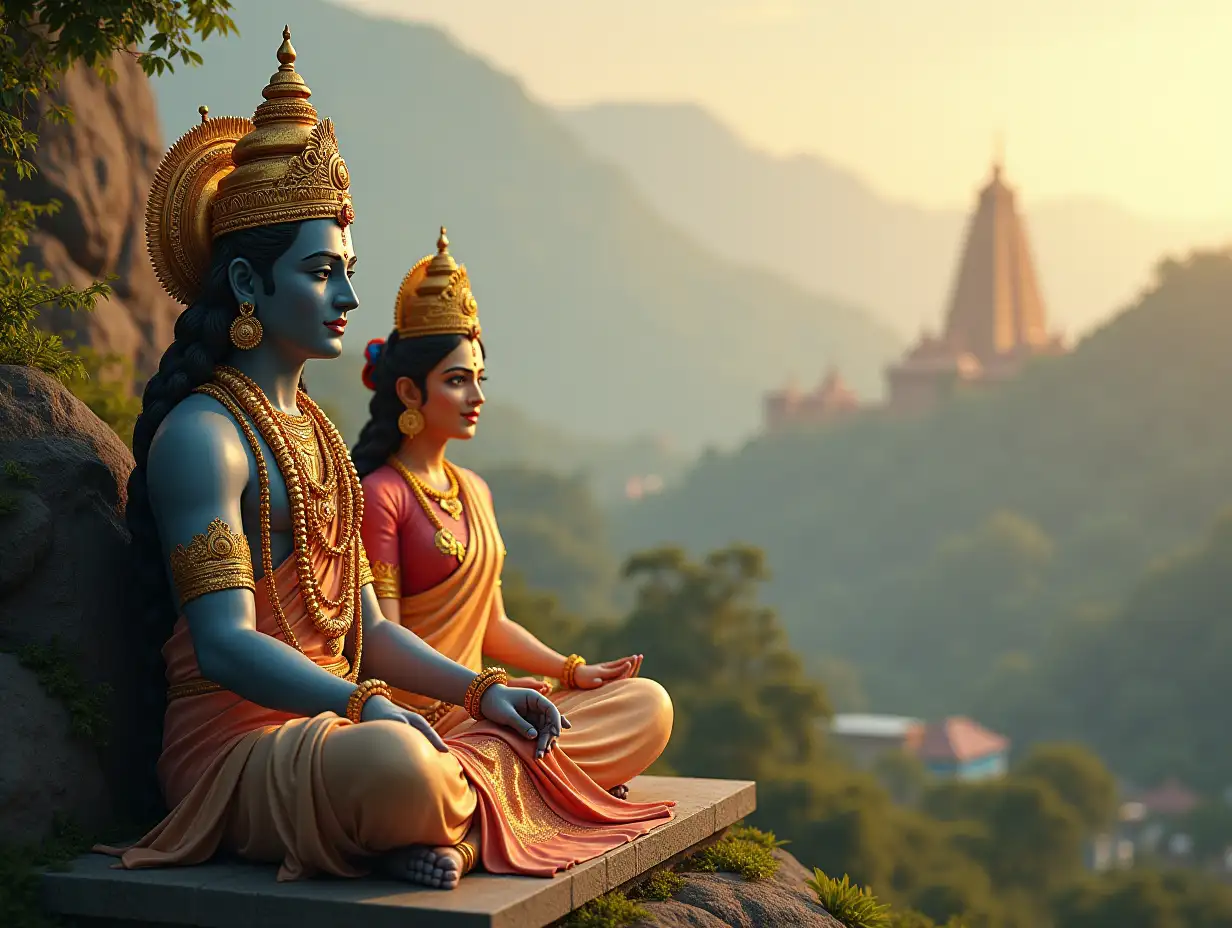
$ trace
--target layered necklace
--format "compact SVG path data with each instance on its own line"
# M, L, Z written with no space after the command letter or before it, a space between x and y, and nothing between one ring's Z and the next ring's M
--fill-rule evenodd
M362 646L361 602L359 529L363 513L362 489L345 444L335 427L302 389L295 400L304 414L292 417L276 409L256 383L236 369L219 366L213 380L197 390L215 398L231 412L244 433L256 460L259 482L262 561L269 598L284 639L298 650L303 651L287 620L274 577L271 539L269 474L252 422L271 450L286 486L291 512L294 555L299 587L310 622L327 640L331 653L340 655L347 631L356 626L356 653L347 679L358 680ZM309 541L315 539L330 558L342 560L342 581L338 598L326 597L312 567ZM336 541L331 542L324 533L336 513L340 513L342 525ZM330 616L325 609L338 610Z
M466 547L457 538L452 531L444 526L431 501L435 500L453 520L460 521L464 512L458 478L452 465L444 461L444 468L450 487L442 492L432 487L411 471L394 455L388 459L389 465L401 476L411 489L421 507L436 530L434 541L435 546L443 555L455 557L460 564L466 557Z

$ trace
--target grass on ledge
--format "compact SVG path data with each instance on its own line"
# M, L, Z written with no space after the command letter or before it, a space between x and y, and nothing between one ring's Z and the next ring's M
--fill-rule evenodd
M558 928L624 928L649 917L650 913L646 909L627 897L623 892L616 890L600 896L586 903L557 923Z
M773 855L773 850L786 844L772 834L741 824L733 826L723 838L677 865L677 869L663 869L655 872L627 893L617 890L605 894L585 904L556 923L557 928L625 928L649 917L651 913L638 903L667 901L683 888L686 879L678 871L738 873L747 880L765 879L778 872L779 862Z
M721 839L693 856L685 865L687 869L699 872L726 872L737 873L747 880L757 880L772 877L778 872L780 863L773 855L773 851L787 843L776 838L774 834L738 823Z
M814 877L805 883L815 894L820 905L832 916L848 928L893 928L888 906L878 901L869 887L861 888L851 883L845 874L841 881L828 876L818 868L814 868Z
M655 872L631 891L630 898L640 901L647 901L664 902L671 898L684 887L685 879L680 874L668 869L662 869Z

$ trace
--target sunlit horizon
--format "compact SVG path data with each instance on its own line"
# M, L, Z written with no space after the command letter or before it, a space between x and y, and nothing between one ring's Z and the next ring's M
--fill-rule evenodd
M516 77L534 98L556 107L616 102L692 103L705 108L753 147L777 156L814 155L852 173L885 198L929 208L966 209L988 169L998 137L1002 138L1007 174L1029 203L1094 198L1152 218L1232 223L1232 125L1220 116L1232 71L1226 48L1232 38L1232 6L1215 0L1191 0L1182 6L1159 0L1041 0L1028 8L1005 0L938 0L925 6L908 0L868 0L860 5L786 0L633 0L615 14L609 7L549 0L515 6L495 0L415 0L333 0L356 10L436 25L497 68Z

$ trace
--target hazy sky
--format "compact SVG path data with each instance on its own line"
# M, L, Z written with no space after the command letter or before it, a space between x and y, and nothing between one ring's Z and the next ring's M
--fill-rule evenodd
M692 101L705 105L757 146L779 153L813 152L856 171L881 192L924 205L966 207L985 175L997 132L1004 134L1007 170L1028 201L1091 194L1152 215L1200 218L1232 215L1232 0L619 0L336 0L354 7L438 24L497 67L520 78L533 97L555 104L637 100Z

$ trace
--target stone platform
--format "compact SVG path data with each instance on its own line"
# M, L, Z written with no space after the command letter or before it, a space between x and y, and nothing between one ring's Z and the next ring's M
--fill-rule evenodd
M689 849L701 845L755 809L754 782L643 776L632 781L630 800L676 800L676 818L646 836L550 879L472 874L452 892L416 888L388 880L316 880L277 884L274 868L230 862L161 870L126 871L111 869L112 859L90 854L75 861L67 871L46 873L42 879L43 900L49 911L73 917L82 926L229 928L330 928L347 925L388 928L541 928L599 895L627 883Z

